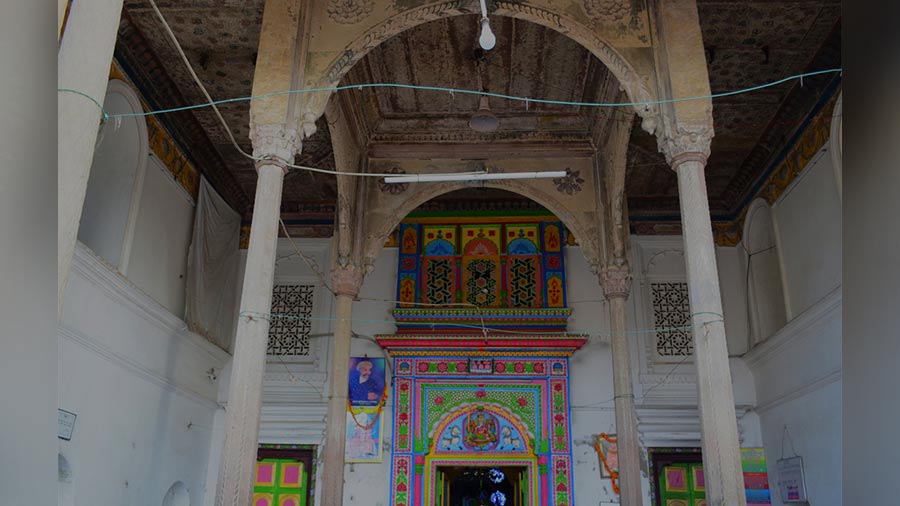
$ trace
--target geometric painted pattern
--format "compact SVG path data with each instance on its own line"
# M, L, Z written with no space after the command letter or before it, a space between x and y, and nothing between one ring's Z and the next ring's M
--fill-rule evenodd
M303 462L299 462L289 459L264 459L257 462L254 483L254 490L251 506L306 506L307 496L306 484L308 477Z
M488 307L496 305L499 299L498 288L498 280L499 260L496 258L482 258L474 257L466 259L465 272L465 280L466 302L481 307Z
M540 301L539 296L540 290L538 277L539 273L538 265L539 257L509 257L508 262L508 295L510 307L535 307L540 306Z
M283 356L308 356L310 352L310 344L309 340L315 285L276 285L273 287L270 322L267 354Z
M651 284L651 297L656 333L656 348L658 355L666 357L677 357L690 356L693 352L693 334L691 329L690 306L687 283L681 282L660 282Z
M454 262L452 258L425 258L425 301L432 304L449 304L454 302Z

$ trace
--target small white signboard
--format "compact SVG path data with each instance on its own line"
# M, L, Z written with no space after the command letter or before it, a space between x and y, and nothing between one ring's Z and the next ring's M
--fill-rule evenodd
M65 440L71 440L77 415L76 414L62 409L58 409L58 438Z
M783 503L789 503L806 502L807 498L803 468L802 457L797 457L777 460L777 466L779 479L781 498Z

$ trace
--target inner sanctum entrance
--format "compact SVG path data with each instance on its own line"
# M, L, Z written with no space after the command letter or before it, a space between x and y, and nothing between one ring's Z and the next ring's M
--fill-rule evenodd
M550 213L538 213L533 216L437 217L408 217L398 228L398 263L397 306L391 311L398 328L395 334L375 336L378 343L391 355L393 375L391 473L391 506L572 506L572 446L569 416L569 357L586 343L586 335L566 332L570 309L566 307L565 280L565 227Z
M505 466L501 467L481 466L438 466L436 479L438 491L436 506L487 506L503 504L507 506L527 506L528 489L527 484L527 468L520 466ZM495 495L499 492L500 496Z

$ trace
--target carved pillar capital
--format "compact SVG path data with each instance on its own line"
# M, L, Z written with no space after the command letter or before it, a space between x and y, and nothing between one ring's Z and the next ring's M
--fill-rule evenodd
M678 166L687 161L695 161L705 165L710 152L710 144L714 133L711 124L699 127L691 127L677 126L675 133L661 133L658 141L660 152L664 153L667 162L673 170L677 170Z
M631 270L626 264L621 266L611 266L601 269L600 274L600 283L605 295L606 299L617 298L626 298L629 296L633 278Z
M345 267L336 267L331 270L332 286L335 295L347 295L351 297L356 297L362 284L365 273L361 268L352 265Z
M256 161L257 171L263 165L276 165L282 167L287 173L287 164L293 162L294 156L301 150L301 140L296 129L282 124L251 124L250 135L253 147L253 156L257 158L264 158L265 161Z

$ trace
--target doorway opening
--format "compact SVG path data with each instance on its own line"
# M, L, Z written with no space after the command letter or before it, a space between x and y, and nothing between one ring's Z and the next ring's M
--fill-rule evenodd
M490 506L504 504L508 506L533 506L528 503L528 474L526 466L474 466L437 466L435 504L439 506ZM503 500L494 495L497 491L502 494Z

